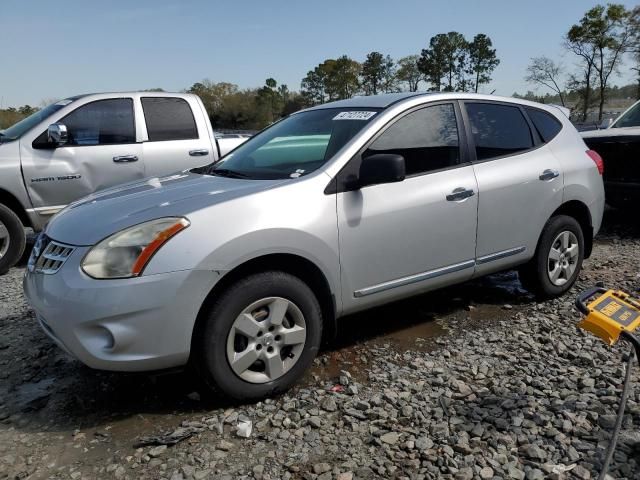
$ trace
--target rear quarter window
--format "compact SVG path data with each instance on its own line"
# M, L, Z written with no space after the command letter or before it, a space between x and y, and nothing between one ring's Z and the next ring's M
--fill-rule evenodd
M144 97L141 100L144 113L148 136L149 141L162 141L179 140L198 139L198 134L196 124L190 106L184 99L175 97Z
M550 141L559 133L562 128L562 124L551 114L538 109L526 107L525 109L540 136L542 140L546 143Z

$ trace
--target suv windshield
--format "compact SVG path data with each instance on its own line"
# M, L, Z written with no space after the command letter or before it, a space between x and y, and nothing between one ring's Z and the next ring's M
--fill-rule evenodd
M249 140L218 162L208 167L205 173L238 178L261 179L276 179L295 178L309 174L322 166L366 125L372 120L381 109L346 109L331 108L304 112L293 115L275 124Z
M612 128L637 127L640 126L640 102L638 102L628 111L617 120L612 126Z
M5 142L13 141L21 137L25 133L54 113L71 103L74 99L68 99L59 101L44 108L23 119L0 133L0 143Z

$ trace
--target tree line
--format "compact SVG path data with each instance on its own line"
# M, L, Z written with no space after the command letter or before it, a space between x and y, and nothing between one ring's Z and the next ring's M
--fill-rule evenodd
M598 114L598 122L602 120L606 101L612 93L611 81L619 72L622 65L630 60L633 65L631 69L636 72L636 84L635 98L640 98L640 5L630 10L621 4L596 5L587 11L580 20L569 28L562 40L563 47L573 61L573 65L567 66L565 62L553 59L544 55L532 58L526 72L525 81L538 87L543 87L554 94L562 105L571 107L574 117L585 122L591 109L596 107Z

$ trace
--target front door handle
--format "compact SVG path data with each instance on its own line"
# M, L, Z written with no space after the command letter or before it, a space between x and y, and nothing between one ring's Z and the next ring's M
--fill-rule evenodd
M557 170L547 169L542 172L542 173L539 177L540 180L545 181L551 180L559 176L559 172Z
M209 151L206 149L195 149L197 150L193 150L189 151L189 155L192 156L205 156L209 154Z
M126 163L137 162L139 158L135 155L124 155L122 156L117 156L113 157L113 162L118 163Z
M476 193L471 189L467 189L463 187L455 188L451 193L446 196L447 201L460 201L470 197Z

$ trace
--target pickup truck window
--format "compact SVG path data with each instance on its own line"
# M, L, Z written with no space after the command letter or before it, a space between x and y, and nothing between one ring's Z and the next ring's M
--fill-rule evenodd
M54 103L42 109L23 119L12 126L4 130L0 135L0 143L12 141L21 137L22 135L54 113L69 104L73 100L69 99Z
M273 179L296 178L311 173L323 165L374 118L380 110L375 108L349 110L330 108L304 112L293 115L273 125L252 138L207 170L208 174L255 179Z
M632 108L622 116L613 124L611 128L637 127L640 126L640 101Z
M148 137L149 141L160 141L198 139L198 134L194 117L189 105L183 98L169 97L143 97L141 100L146 122Z
M127 98L99 100L89 103L78 108L59 121L67 127L69 138L67 145L82 146L118 144L135 143L135 131L132 99Z

